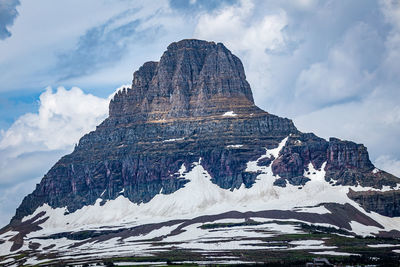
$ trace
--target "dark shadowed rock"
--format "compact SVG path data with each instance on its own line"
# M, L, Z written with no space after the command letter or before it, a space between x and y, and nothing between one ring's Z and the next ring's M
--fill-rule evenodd
M135 203L148 202L157 194L169 194L181 188L187 181L178 177L178 171L183 164L190 171L193 162L200 161L212 178L212 182L225 189L239 188L243 184L247 187L251 187L258 173L245 171L247 162L259 158L268 149L274 148L286 137L290 136L279 156L271 166L274 174L282 177L275 182L276 186L303 185L309 180L304 175L310 163L316 169L321 169L325 161L326 178L340 185L364 185L380 188L384 185L395 186L397 178L384 172L374 173L366 148L355 143L333 139L327 141L312 134L305 134L298 131L291 120L270 114L255 106L251 90L246 78L241 61L222 44L197 40L184 40L171 44L158 62L147 62L135 72L131 88L125 88L116 94L110 104L109 117L93 131L82 137L74 151L60 159L49 171L31 194L25 197L12 220L15 224L45 202L52 207L66 207L72 212L86 205L93 205L98 197L105 201L123 195ZM388 210L380 205L365 204L368 208L382 214L399 215L399 205ZM269 166L273 159L264 159L257 164ZM359 202L368 201L351 194ZM242 145L233 150L232 145ZM393 201L390 197L381 201Z
M359 203L365 210L370 211L374 211L380 214L391 217L400 217L400 190L396 190L380 192L374 191L363 191L357 192L350 189L348 195L352 199Z

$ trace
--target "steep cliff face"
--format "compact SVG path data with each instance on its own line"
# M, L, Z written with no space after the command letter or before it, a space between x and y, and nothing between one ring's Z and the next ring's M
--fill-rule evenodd
M201 160L202 166L210 175L213 183L224 189L233 190L241 187L252 188L258 173L247 168L247 162L260 158L267 149L276 148L281 140L288 136L287 142L276 159L265 157L256 163L260 166L270 166L277 179L274 186L284 187L288 185L303 186L310 180L307 176L310 164L317 170L323 167L326 171L325 179L335 185L357 185L381 188L385 185L395 187L399 179L384 172L375 172L365 147L354 143L333 138L327 141L314 135L299 132L291 120L270 114L255 106L251 90L245 76L241 61L228 50L223 44L196 40L185 40L171 44L158 62L147 62L135 72L131 88L126 88L116 94L110 104L109 117L92 132L82 137L74 151L58 161L44 177L33 192L24 199L12 221L15 225L25 216L31 214L45 202L52 207L67 207L70 213L86 205L92 205L100 198L102 202L124 196L134 203L146 203L159 194L170 194L182 188L188 181L180 177L178 170L183 164L189 172L193 167L192 163ZM368 208L385 215L398 216L400 210L396 204L383 209L368 204ZM363 198L353 197L363 205L367 205Z
M383 214L390 217L400 217L400 191L398 190L385 191L381 192L371 191L365 191L357 192L350 189L348 196L352 199L359 203L365 210L370 211L374 211L380 214Z
M184 40L186 41L171 44L158 62L149 62L144 64L134 75L132 86L132 90L123 91L115 96L110 105L110 117L124 117L136 122L145 120L149 121L176 118L189 118L214 115L235 109L237 114L260 111L254 105L251 89L246 79L241 61L235 56L222 44L217 44L195 40Z

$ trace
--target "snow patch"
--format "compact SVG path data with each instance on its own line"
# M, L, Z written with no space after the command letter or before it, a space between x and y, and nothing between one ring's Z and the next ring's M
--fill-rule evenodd
M167 265L167 262L149 262L142 261L138 262L112 262L117 266L150 266L163 266Z
M304 212L320 214L327 214L331 213L325 206L321 205L322 206L310 207L295 208L294 211L300 212Z
M374 233L376 234L380 231L382 231L383 230L379 228L374 226L367 226L354 221L351 221L350 224L352 231L362 236L371 236L373 232Z
M211 177L201 164L201 160L192 164L193 168L188 172L183 163L178 173L178 179L184 179L188 181L182 188L168 195L159 194L147 203L135 204L122 195L113 200L109 200L101 207L99 198L94 205L84 207L72 213L64 215L66 208L52 208L46 204L42 205L31 215L24 217L23 222L44 210L49 219L42 224L43 229L32 234L35 236L63 231L75 231L97 229L102 226L111 229L115 229L151 223L162 222L173 219L189 219L197 216L218 214L233 210L241 212L268 210L291 210L299 212L308 212L322 214L330 213L327 209L319 204L331 202L342 204L349 204L384 226L387 231L400 228L400 218L389 218L373 212L368 213L355 202L347 197L348 190L356 187L342 186L333 186L325 180L325 171L326 161L318 170L310 163L303 175L311 179L301 188L288 184L284 187L273 186L274 180L281 178L272 174L271 163L269 167L256 165L258 161L264 158L270 157L278 158L280 152L289 138L285 137L275 149L266 149L264 154L254 161L248 161L246 168L246 172L253 172L258 174L254 183L249 189L243 185L239 188L232 191L221 188L211 181ZM352 221L352 231L360 235L375 233L383 229L363 225ZM289 228L294 226L276 225L276 228ZM287 232L291 229L283 229ZM162 229L166 231L170 229Z
M225 112L222 116L233 117L238 115L233 112L235 111L227 111L229 112Z
M288 249L291 250L306 250L325 249L331 249L338 248L335 246L325 246L323 240L300 240L296 241L292 241L288 243L291 245L296 245L296 247L290 248Z
M385 192L395 190L399 190L400 188L400 183L398 183L395 187L387 186L382 186L382 189L375 188L371 187L353 186L348 187L350 188L354 191L358 192L363 191L368 191Z
M310 252L310 253L318 255L324 255L341 256L361 256L360 254L352 253L343 252L329 251L319 251L317 252Z
M176 138L164 140L161 142L171 142L180 141L184 140L183 136L182 138Z
M0 263L3 264L10 263L14 261L14 259L12 258L8 258L2 261L0 259Z
M265 148L266 150L265 154L261 155L257 160L253 161L249 161L247 164L246 172L259 172L267 174L268 172L272 174L272 169L271 171L272 162L268 167L264 166L257 166L259 165L257 163L261 160L265 158L269 158L274 157L275 159L278 157L279 153L286 144L288 137L285 137L279 144L277 148L268 150L269 149Z

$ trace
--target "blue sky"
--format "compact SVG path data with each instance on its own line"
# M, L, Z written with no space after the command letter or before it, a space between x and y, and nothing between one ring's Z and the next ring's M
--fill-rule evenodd
M115 90L123 84L130 84L133 72L146 61L159 59L169 43L187 38L196 38L223 43L242 60L257 103L261 108L281 116L292 118L299 129L306 132L314 132L324 138L332 136L355 141L367 145L372 160L379 167L400 176L400 89L400 5L398 1L384 0L323 1L319 0L233 0L221 1L201 0L141 1L119 0L72 0L64 1L42 0L1 0L0 8L0 225L6 224L24 195L32 191L35 185L58 158L69 152L83 134L91 130L107 116L108 101Z

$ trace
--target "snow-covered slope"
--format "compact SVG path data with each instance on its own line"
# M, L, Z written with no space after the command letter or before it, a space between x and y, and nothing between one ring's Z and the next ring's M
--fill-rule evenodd
M225 252L236 250L314 251L320 254L345 255L355 254L339 250L330 238L334 234L349 239L359 235L373 235L381 237L400 237L400 187L398 178L375 167L370 161L366 147L361 144L332 138L326 140L311 133L301 133L291 120L268 113L255 105L250 86L246 79L242 63L223 44L198 40L184 40L169 45L159 62L147 62L134 73L131 87L116 92L111 101L109 116L92 132L82 137L72 153L61 158L47 173L32 193L25 197L8 226L0 230L0 264L32 264L51 258L66 260L112 256L150 255L165 256L158 253L172 253L176 250L193 252L200 251L200 260L212 251L224 251L224 257L232 257ZM310 239L306 231L329 233L328 239ZM278 242L273 237L292 233L296 236L286 236Z
M325 162L318 171L310 164L303 175L311 180L303 186L297 186L289 185L285 187L278 187L273 185L274 181L280 177L272 175L271 166L257 166L258 161L266 157L278 158L279 153L288 138L284 138L276 149L268 150L257 160L248 162L246 171L259 173L253 187L247 188L243 185L238 189L230 190L223 189L212 183L210 176L201 164L201 157L194 165L191 171L187 173L184 164L179 171L180 177L189 180L183 188L171 194L160 193L147 203L135 204L123 196L107 201L104 205L100 205L101 199L97 201L95 205L87 206L72 213L66 214L67 208L52 208L46 204L37 209L32 215L25 217L22 221L26 221L44 211L49 218L40 226L44 228L36 234L44 232L48 233L60 231L91 229L107 225L115 227L165 221L171 219L183 219L192 218L196 216L217 214L229 211L234 211L291 210L302 212L307 212L323 214L331 212L319 204L325 203L350 204L384 226L385 230L400 229L400 218L391 218L371 212L367 213L356 203L347 197L349 188L355 191L363 191L373 189L359 186L333 186L325 180ZM366 234L364 229L360 231L355 227L353 231L358 234ZM368 234L375 233L382 229L371 228Z
M95 254L102 248L119 246L116 250L107 251L107 255L122 254L130 249L129 241L138 241L163 236L167 236L162 242L180 241L180 248L204 249L201 240L216 238L220 240L224 236L212 234L209 230L203 230L198 228L203 222L192 223L182 228L185 232L175 235L170 234L185 221L205 216L217 216L209 221L216 223L224 222L217 215L233 211L242 213L255 212L246 218L258 221L271 221L280 217L264 215L259 211L291 211L299 215L304 214L314 214L314 216L322 216L332 214L332 210L324 206L325 203L348 204L383 227L373 226L348 218L351 227L349 231L359 235L367 235L376 234L383 230L387 231L400 229L400 218L391 218L363 210L359 205L347 197L348 190L367 190L368 188L344 186L334 186L325 180L324 163L318 171L310 164L303 175L311 180L301 187L290 185L283 187L273 186L274 180L281 178L272 174L271 167L258 166L257 162L267 157L279 158L279 153L288 139L284 138L276 149L267 150L258 160L248 162L246 171L259 173L255 183L250 189L243 186L232 191L223 189L211 182L210 176L202 166L201 159L193 163L193 167L188 173L183 164L179 172L179 177L189 180L184 187L171 194L160 193L147 203L135 204L123 196L107 201L103 206L100 199L93 205L82 208L72 213L66 214L66 208L52 208L46 204L41 206L32 215L24 217L23 222L31 220L37 216L36 221L48 217L40 226L43 229L27 234L24 244L19 250L27 249L29 242L39 243L43 247L53 245L53 249L65 254L76 253L83 250ZM121 242L119 237L79 246L77 250L68 248L76 242L67 238L55 239L37 239L63 232L76 232L86 230L98 230L105 229L109 230L124 229L158 223L160 224L178 220L178 222L154 228L154 230L138 236L125 237L125 241ZM244 226L243 230L237 229L226 234L226 238L239 237L248 237L252 234L262 238L263 233L253 232L258 228L267 229L289 233L297 230L291 226L284 228L271 224L266 225ZM0 255L9 255L13 237L19 232L6 232L0 238L7 241L0 245ZM247 249L256 248L254 241L250 247L244 241L224 242L219 249L232 249L236 248ZM135 251L146 254L153 250L148 244L135 245ZM310 223L308 216L302 217L286 220ZM231 215L226 215L226 221L231 222L245 220ZM314 225L331 226L340 228L336 225L322 222L318 223L313 222ZM329 247L317 246L317 248L329 249ZM214 248L209 246L210 250Z

